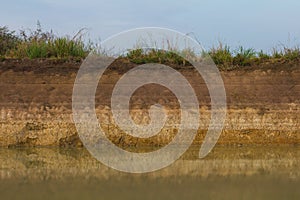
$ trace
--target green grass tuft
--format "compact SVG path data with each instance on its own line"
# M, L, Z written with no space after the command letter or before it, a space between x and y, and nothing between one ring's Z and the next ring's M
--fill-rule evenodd
M226 45L224 46L220 43L218 47L216 48L213 47L209 52L209 54L215 63L216 65L227 66L232 65L233 63L233 59L232 52L230 50L229 46Z

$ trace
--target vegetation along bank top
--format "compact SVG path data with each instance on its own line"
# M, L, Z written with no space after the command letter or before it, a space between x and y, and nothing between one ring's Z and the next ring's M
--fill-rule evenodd
M51 31L43 31L39 23L38 22L36 30L21 30L18 34L14 31L9 30L6 26L0 28L0 60L13 59L49 59L82 60L92 51L97 48L97 44L90 41L85 42L83 37L84 35L82 28L74 37L66 36L57 36ZM297 64L300 60L300 48L298 47L288 48L283 45L279 48L273 48L272 52L268 53L261 51L257 51L251 48L245 48L241 46L233 50L227 45L220 44L216 47L212 47L208 51L203 53L209 54L218 67L223 70L227 70L252 66L275 64ZM153 62L158 63L167 63L185 66L190 64L176 54L176 48L174 48L170 51L154 50L146 51L139 49L129 51L124 57L134 63L140 64ZM192 50L186 50L186 52L179 52L193 54Z

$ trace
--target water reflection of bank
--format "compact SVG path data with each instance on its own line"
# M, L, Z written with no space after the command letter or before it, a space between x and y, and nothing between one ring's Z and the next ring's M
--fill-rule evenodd
M130 176L139 177L155 178L178 177L193 177L208 178L212 176L230 177L237 176L282 176L291 179L300 179L300 146L246 146L241 147L227 146L217 146L205 159L197 159L198 151L198 147L193 147L179 160L170 166L162 170L142 175L140 174L134 175L118 172L105 166L92 157L85 149L39 148L0 149L0 159L1 167L0 172L1 180L25 179L28 180L63 180L69 177L76 178L85 178L83 179L94 178L104 180L114 178L118 179Z

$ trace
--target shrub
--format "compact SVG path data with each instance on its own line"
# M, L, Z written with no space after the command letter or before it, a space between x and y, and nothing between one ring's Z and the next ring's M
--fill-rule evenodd
M11 51L11 50L16 48L16 47L20 41L20 39L16 36L14 31L10 31L9 32L8 27L4 26L5 27L0 27L0 54L1 56L5 56L7 52Z

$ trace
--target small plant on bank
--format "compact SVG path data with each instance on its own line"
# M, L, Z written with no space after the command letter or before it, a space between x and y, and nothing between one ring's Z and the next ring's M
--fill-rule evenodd
M296 48L284 48L284 52L283 55L284 59L291 61L296 61L298 60L299 62L300 58L300 51L299 47L294 47Z
M243 66L247 66L251 64L257 57L256 58L256 53L254 49L250 48L246 49L241 46L235 51L235 55L233 59L233 64L236 65Z
M180 55L181 54L188 53L184 51L182 52L167 51L156 49L152 49L148 50L144 49L134 49L136 50L131 50L126 54L126 58L127 58L132 62L137 64L154 63L159 63L164 64L168 63L170 64L185 65L189 65L189 63L183 59Z
M217 48L213 47L209 52L209 54L217 66L218 65L224 66L228 66L232 65L233 61L233 57L231 51L230 52L230 47L221 43L219 43L219 46Z
M261 51L256 54L258 54L258 58L263 61L266 60L270 59L272 57L270 55L266 53L261 50Z

